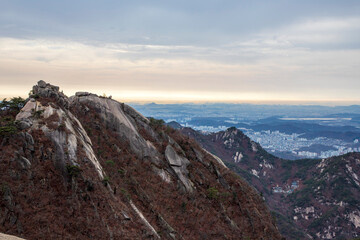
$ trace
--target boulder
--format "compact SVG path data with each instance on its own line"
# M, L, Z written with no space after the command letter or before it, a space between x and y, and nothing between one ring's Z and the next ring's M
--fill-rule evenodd
M31 127L32 125L32 121L28 119L22 119L24 120L16 121L16 125L18 129L19 128L21 130L27 129Z
M191 163L189 161L189 160L185 158L180 156L177 154L172 146L168 145L166 148L165 152L165 156L167 160L170 164L172 166L178 166L176 167L186 166Z
M60 87L49 84L42 80L38 81L37 85L33 86L33 94L37 95L41 97L47 98L51 98L55 100L58 104L60 106L66 108L64 109L68 109L70 104L68 99L63 93L59 91L59 88Z
M45 88L47 84L46 83L45 81L41 80L39 81L38 82L38 86L41 88Z
M88 92L77 92L76 91L75 96L79 97L84 96L88 96L91 94Z

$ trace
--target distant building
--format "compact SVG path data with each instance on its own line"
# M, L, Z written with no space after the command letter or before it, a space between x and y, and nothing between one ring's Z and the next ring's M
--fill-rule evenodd
M282 187L279 187L278 185L275 187L273 187L273 192L276 193L282 193L283 191Z
M284 190L281 186L280 188L277 184L275 187L272 187L272 191L275 193L279 193L290 194L294 192L294 190L298 188L299 186L299 182L297 181L293 181L289 187L289 185L285 185Z
M291 189L297 189L298 187L298 182L297 181L293 181L291 185Z

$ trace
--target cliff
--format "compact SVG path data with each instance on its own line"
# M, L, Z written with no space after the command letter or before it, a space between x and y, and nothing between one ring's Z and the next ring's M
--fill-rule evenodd
M219 158L215 158L196 143L175 130L154 119L148 119L127 105L111 99L84 92L80 92L69 98L60 92L58 87L40 81L33 88L33 94L16 116L16 128L1 135L0 167L2 171L0 178L0 232L14 235L28 239L201 239L280 239L281 237L263 200L256 191L224 165ZM2 110L2 118L10 117Z

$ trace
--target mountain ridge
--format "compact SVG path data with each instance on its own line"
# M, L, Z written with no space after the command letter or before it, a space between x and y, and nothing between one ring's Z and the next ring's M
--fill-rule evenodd
M360 217L359 201L360 197L359 179L357 175L360 171L360 153L351 153L341 156L320 160L308 159L291 161L282 159L269 154L258 144L250 139L238 129L233 127L223 131L204 135L200 132L189 128L182 128L183 134L197 140L203 147L223 160L227 166L243 177L263 195L270 208L279 218L279 227L282 234L290 239L301 238L329 239L334 238L354 238L360 235L359 221ZM289 227L293 227L292 233L288 231ZM294 188L291 187L294 182ZM282 191L277 193L274 191Z
M1 134L1 145L0 166L4 171L0 178L1 187L0 210L0 232L30 239L46 238L109 239L233 239L237 238L250 239L280 239L281 237L271 215L262 199L252 187L224 166L189 138L153 119L147 119L131 107L111 99L84 92L80 92L69 98L62 93L59 88L40 80L25 105L16 116L16 128L12 126L11 131ZM2 109L2 120L15 114L8 109Z

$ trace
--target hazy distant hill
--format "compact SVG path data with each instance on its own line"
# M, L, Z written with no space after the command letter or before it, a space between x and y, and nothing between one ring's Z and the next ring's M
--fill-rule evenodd
M206 132L216 132L221 131L233 126L243 130L251 139L262 144L265 149L276 156L290 159L315 158L323 158L340 155L349 152L360 152L360 106L338 106L334 107L322 106L306 106L272 105L230 104L151 104L149 105L134 105L138 110L146 112L147 116L163 119L167 122L175 121L182 125Z
M165 120L170 116L174 117L178 116L182 117L185 115L188 117L217 117L240 118L252 120L257 120L276 116L299 117L308 117L341 116L345 114L357 115L359 118L360 112L360 105L344 106L329 106L307 105L269 105L247 104L233 104L219 103L197 104L157 104L153 103L149 104L141 104L131 103L129 104L147 116L152 116L157 118L161 118Z

